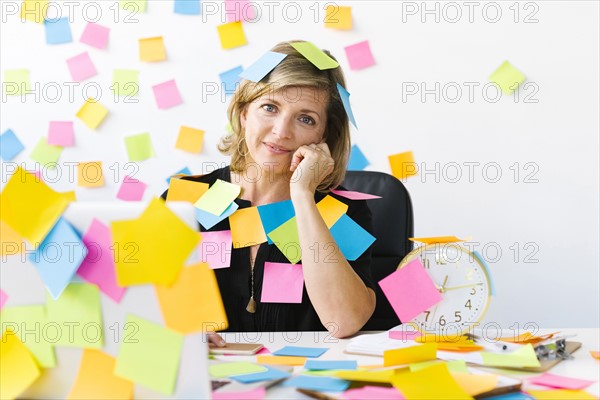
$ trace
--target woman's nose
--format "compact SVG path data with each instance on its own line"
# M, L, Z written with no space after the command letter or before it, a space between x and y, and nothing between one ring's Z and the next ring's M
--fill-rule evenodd
M273 133L281 138L291 138L292 136L293 122L292 118L282 114L280 114L275 121L273 127Z

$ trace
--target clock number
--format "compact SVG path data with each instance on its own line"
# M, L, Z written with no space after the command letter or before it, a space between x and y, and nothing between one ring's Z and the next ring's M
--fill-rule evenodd
M430 311L425 311L426 315L425 320L425 322L427 322L430 314Z
M470 309L469 310L473 309L472 308L471 301L470 299L465 303L465 307Z
M475 295L476 293L476 289L474 286L471 290L470 295Z
M460 322L462 319L460 311L456 311L455 314L455 322Z
M446 321L444 318L444 315L442 315L439 320L439 325L443 327L444 325L445 327Z
M430 269L430 260L426 258L426 259L423 260L423 264L425 269Z

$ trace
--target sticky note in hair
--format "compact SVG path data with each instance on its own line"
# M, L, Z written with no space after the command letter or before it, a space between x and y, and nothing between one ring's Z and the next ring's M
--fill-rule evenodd
M330 57L320 49L311 42L295 42L290 44L309 61L314 65L321 70L331 69L339 67L339 63Z
M254 82L258 82L261 80L277 66L287 55L285 54L269 51L260 58L243 72L239 75L240 77Z
M357 126L353 113L350 103L350 93L342 86L338 83L337 84L337 88L345 110L349 120L358 130Z

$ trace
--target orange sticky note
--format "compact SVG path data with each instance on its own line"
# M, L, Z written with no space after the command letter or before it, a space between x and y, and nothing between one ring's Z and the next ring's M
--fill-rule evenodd
M166 60L167 57L162 35L159 37L155 37L139 39L139 56L141 61L153 62Z
M12 399L17 397L25 391L40 375L40 371L33 357L27 348L15 334L12 330L8 329L2 335L0 343L0 398L5 399Z
M417 165L414 161L413 153L410 151L408 152L400 153L388 156L389 161L391 168L392 175L399 179L405 179L411 176L417 175L418 172Z
M18 234L15 230L6 223L0 219L0 257L22 254L25 250L26 246L25 242L22 236ZM0 204L2 204L0 200Z
M256 360L257 364L277 365L296 366L303 366L306 361L306 357L286 356L261 355L257 355Z
M435 360L437 357L437 347L436 343L424 343L426 344L384 351L384 366L390 366L407 364L431 360Z
M155 285L155 289L166 327L183 334L209 330L223 330L228 328L228 322L218 285L214 272L206 263L198 263L182 269L176 282L169 287Z
M352 18L351 7L334 5L330 5L326 7L326 11L324 23L326 28L330 28L344 30L352 30Z
M451 375L462 389L471 396L476 396L494 389L496 387L498 380L498 376L491 374L473 374L461 372L452 372Z
M170 182L166 201L186 201L193 204L208 190L209 186L208 184L201 182L196 182L184 179L172 178Z
M348 209L348 205L338 200L331 196L328 195L317 204L317 208L328 228L331 228L338 220L342 215L346 213Z
M237 21L224 24L217 26L217 28L222 48L225 49L229 49L242 46L247 44L247 42L243 29L241 21Z
M527 393L532 396L537 400L597 400L597 398L591 394L585 391L581 390L571 390L561 389L559 390L527 390Z
M84 105L79 110L76 115L83 123L91 129L95 129L101 124L108 114L108 110L97 101L94 99L87 99Z
M439 364L414 372L398 374L392 378L392 385L398 389L406 399L472 399L472 397L461 388L450 374L445 364Z
M204 131L184 126L181 126L177 140L176 144L176 148L193 153L200 153L202 149L204 137Z
M47 10L49 5L49 0L24 0L22 3L20 17L24 19L38 23L43 23L46 17Z
M450 243L459 242L463 242L467 240L461 239L455 236L441 236L439 237L416 238L410 238L408 239L414 242L418 241L425 244Z
M67 399L133 399L133 394L134 384L128 380L115 376L113 372L115 367L116 359L98 350L92 349L84 349L77 377Z
M95 161L93 162L79 162L78 167L78 186L87 187L100 187L104 186L104 179L102 169L102 165L101 161Z
M239 248L246 247L266 242L267 240L257 207L249 207L247 208L239 209L230 216L229 220L232 237L233 248Z
M590 353L594 359L600 360L600 351L590 351Z

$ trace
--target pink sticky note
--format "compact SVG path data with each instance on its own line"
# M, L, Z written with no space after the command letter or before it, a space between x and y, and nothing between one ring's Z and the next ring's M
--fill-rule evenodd
M167 109L182 103L182 100L176 84L175 80L171 80L166 82L156 85L152 87L154 92L156 102L159 109Z
M353 45L345 47L346 54L351 70L357 70L366 68L375 64L373 56L370 49L369 43L368 41L364 41Z
M382 196L378 196L355 191L337 190L331 190L331 193L353 200L359 200L378 199Z
M595 382L595 381L586 380L555 375L550 373L543 373L545 374L529 379L529 383L540 385L556 388L566 389L571 390L578 390L583 389L589 386Z
M80 42L84 43L99 49L104 49L108 42L110 29L102 25L91 22L89 22L86 26L84 30L80 39Z
M266 348L266 347L262 347L256 354L257 355L268 355L272 353ZM232 356L230 357L238 356L239 358L239 354L222 354L225 356Z
M119 199L127 201L140 201L143 197L147 185L139 180L132 178L126 175L120 187L116 197Z
M379 284L383 292L401 321L405 323L410 321L415 317L424 311L430 308L442 300L442 296L421 263L420 259L416 258L401 269L397 270L380 281Z
M228 22L243 21L253 21L256 17L256 6L252 4L249 0L225 0L225 8Z
M73 122L69 121L50 121L49 124L47 143L51 145L55 145L65 147L73 146L74 142L74 135Z
M405 341L411 341L423 335L422 334L422 333L418 331L414 330L415 331L389 331L389 338L391 339Z
M113 246L110 228L95 218L82 239L89 252L76 273L84 279L89 282L97 285L101 291L116 302L120 302L125 292L125 288L118 286L116 276L113 254L110 248Z
M96 75L97 73L96 69L90 58L88 53L86 52L66 60L71 76L74 81L82 81L87 79Z
M0 291L0 309L2 309L4 305L8 298L8 296L1 288Z
M300 264L292 264L265 262L263 284L261 302L266 303L301 303L304 283L302 265Z
M261 400L265 398L266 390L263 386L258 388L252 389L247 391L231 392L222 392L218 391L216 392L212 392L212 400Z
M342 394L342 398L350 400L401 400L405 399L399 391L395 388L391 388L371 386L364 386L364 387L355 389L351 389L346 391Z
M225 231L201 232L202 240L199 245L201 262L207 263L211 269L229 268L231 263L232 239L231 230L227 230Z

